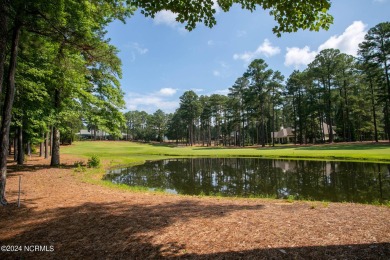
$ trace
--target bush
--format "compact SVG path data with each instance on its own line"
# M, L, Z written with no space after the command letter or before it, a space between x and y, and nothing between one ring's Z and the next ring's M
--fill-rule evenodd
M74 171L76 172L85 172L86 170L85 165L84 167L84 162L82 161L76 161L75 163L74 161L74 166L78 168L75 168Z
M77 161L73 163L75 164L74 165L75 167L79 167L84 166L84 162L82 161Z
M92 155L92 156L89 160L88 158L87 166L90 168L99 168L101 164L100 159L97 155Z

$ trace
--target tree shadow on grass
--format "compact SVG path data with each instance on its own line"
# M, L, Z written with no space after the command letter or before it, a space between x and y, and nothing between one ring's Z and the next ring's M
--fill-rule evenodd
M62 169L77 169L78 167L77 165L67 164L61 164L57 167L51 166L47 164L44 163L40 164L27 164L29 163L21 165L13 164L7 166L7 172L9 176L18 175L19 172L35 172L40 170L55 169L59 168ZM86 164L82 165L85 166L85 165Z
M345 259L380 259L390 255L390 244L350 245L314 247L282 248L261 248L252 250L220 252L209 254L185 254L186 246L181 240L162 244L153 243L153 236L164 231L164 228L171 226L178 222L184 222L194 219L213 219L222 217L235 211L244 210L261 210L264 205L201 205L197 202L184 200L178 202L155 205L131 205L119 202L113 203L86 203L82 205L71 207L61 207L44 211L37 211L30 207L16 208L14 204L7 207L0 208L0 216L2 220L0 245L17 245L21 246L30 245L46 246L46 250L50 250L50 246L54 247L54 252L25 252L7 252L3 250L0 255L2 259L129 259L183 258L190 259L295 259L299 258L324 259L331 257L339 257Z

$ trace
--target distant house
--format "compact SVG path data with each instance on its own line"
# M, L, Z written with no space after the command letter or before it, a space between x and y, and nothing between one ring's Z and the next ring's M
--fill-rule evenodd
M295 131L293 128L289 127L285 128L281 127L281 129L277 132L271 132L271 141L274 137L275 139L275 143L288 143L295 142ZM319 131L320 136L324 136L322 140L326 141L330 139L329 138L330 128L328 124L324 123L322 123L321 128ZM336 137L337 134L335 130L335 126L332 127L333 136Z
M78 135L80 140L112 140L117 139L110 134L106 132L98 130L97 130L95 134L95 130L91 129L92 130L83 129L79 131L80 132L75 134ZM127 139L128 137L126 133L122 133L122 138L119 139Z
M103 131L98 130L96 131L92 129L91 130L84 129L80 130L80 132L75 135L79 136L81 140L84 139L95 139L95 136L97 140L104 140L108 139L109 135L109 134Z
M294 131L295 130L290 127L286 127L288 128L281 127L281 129L277 132L271 132L271 139L275 139L275 143L287 143L294 142L295 140L295 136Z
M322 123L322 127L321 131L323 131L324 139L325 141L329 140L329 138L330 128L328 124L324 123ZM332 126L332 132L334 137L336 137L336 133L335 131L336 127L334 126Z

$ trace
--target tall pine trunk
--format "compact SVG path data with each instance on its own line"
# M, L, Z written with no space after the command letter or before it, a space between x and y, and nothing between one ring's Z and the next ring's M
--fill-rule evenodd
M24 154L23 137L23 130L22 126L19 126L18 129L18 149L17 164L19 165L23 165L24 163Z
M3 1L0 1L0 93L2 93L2 89L4 80L4 68L6 56L6 50L8 30L7 14L7 10L6 1L1 0Z
M53 143L51 149L52 153L51 160L51 166L59 166L60 164L60 133L58 128L57 127L53 127Z
M15 92L15 78L16 66L18 51L19 40L21 31L21 24L16 17L15 24L13 30L12 43L10 59L8 75L8 81L7 88L5 94L4 101L4 105L2 113L2 122L0 132L0 147L1 151L0 156L0 169L1 175L0 182L0 203L3 205L7 204L5 196L6 181L7 171L7 158L8 152L9 138L12 110L14 100Z
M389 115L388 104L390 104L390 81L388 71L388 65L386 61L386 60L384 61L385 77L387 88L388 93L387 100L387 107L386 105L387 111L387 115ZM387 119L387 132L389 143L390 141L390 125L388 117Z
M333 129L332 113L331 108L331 84L329 74L328 76L328 110L328 118L329 124L328 129L329 139L329 143L333 143L334 142Z
M51 166L59 166L60 162L60 134L59 129L57 125L55 125L52 132L53 140L51 150ZM54 97L54 107L56 111L59 111L60 107L60 91L57 87L55 90Z
M372 81L372 79L371 75L369 75L369 79L371 94L371 102L373 113L374 132L374 136L375 142L378 142L378 135L377 126L376 109L375 100L374 89Z
M39 156L42 157L43 157L44 150L43 152L44 148L44 142L43 139L40 143L40 149ZM42 131L42 137L44 140L44 134Z
M49 132L46 132L45 141L44 140L45 150L45 155L44 157L46 160L49 156Z
M17 147L18 142L17 139L18 141L17 136L17 130L15 130L14 137L14 141L13 146L14 144L14 161L17 161L18 151L18 145Z
M12 154L13 139L10 138L9 144L8 155L11 156Z

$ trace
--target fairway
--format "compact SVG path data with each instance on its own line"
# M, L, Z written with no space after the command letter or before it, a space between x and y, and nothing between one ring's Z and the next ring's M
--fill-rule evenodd
M371 162L390 162L390 145L386 143L375 144L371 143L366 143L319 145L307 146L291 145L272 147L241 148L211 147L201 147L179 146L164 144L146 144L122 141L83 141L81 142L76 142L72 145L62 147L62 153L85 158L96 155L113 166L119 164L129 164L137 162L174 157L253 157L276 158L301 159L332 160L364 161Z

